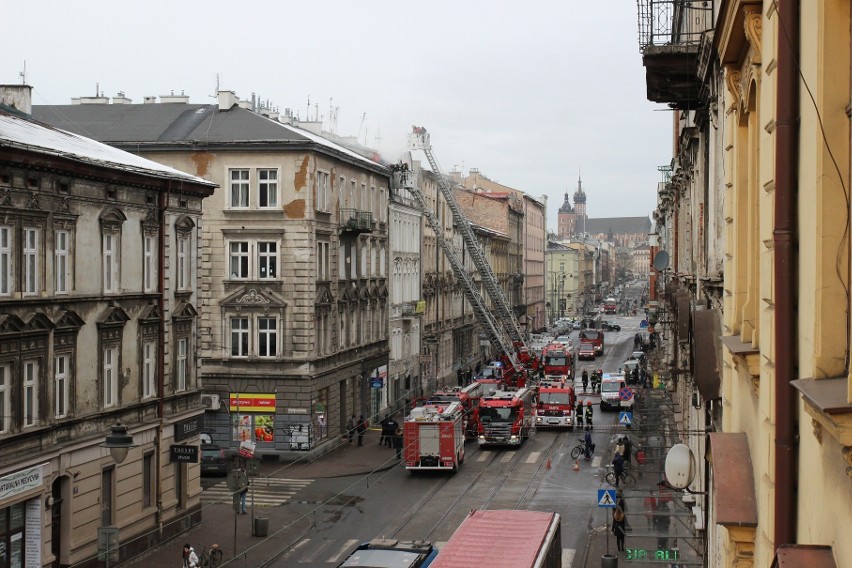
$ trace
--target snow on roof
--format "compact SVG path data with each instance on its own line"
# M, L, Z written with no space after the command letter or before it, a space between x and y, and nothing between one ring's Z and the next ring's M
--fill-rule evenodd
M82 136L0 111L0 147L11 147L69 159L96 166L120 169L142 175L160 178L174 178L214 187L214 183L96 141Z
M282 127L307 138L316 143L330 148L373 166L386 167L379 163L369 159L364 156L326 138L315 134L307 130L273 120L269 118Z

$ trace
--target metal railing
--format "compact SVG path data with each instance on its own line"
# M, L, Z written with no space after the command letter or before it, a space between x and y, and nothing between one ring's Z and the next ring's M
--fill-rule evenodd
M640 52L644 52L648 46L698 45L701 41L702 35L714 27L714 0L637 0L639 37Z
M340 208L340 224L344 227L349 229L370 231L373 227L373 220L371 212L348 208Z

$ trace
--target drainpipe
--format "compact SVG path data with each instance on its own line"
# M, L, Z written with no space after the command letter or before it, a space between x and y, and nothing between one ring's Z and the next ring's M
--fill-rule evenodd
M164 527L162 503L163 491L162 465L163 427L165 387L164 364L165 342L165 311L164 307L165 285L165 225L167 220L166 216L171 188L171 181L167 181L164 190L159 192L158 199L158 219L159 223L158 234L158 305L160 316L158 323L158 343L159 355L157 359L157 407L158 429L156 442L157 480L157 504L159 531L162 536Z
M797 405L790 381L796 378L795 309L794 281L795 273L794 242L798 185L798 93L799 83L796 65L799 55L799 0L777 0L777 13L780 23L777 60L777 118L775 136L775 196L773 241L775 254L774 283L776 292L775 305L775 420L776 424L775 441L774 546L776 550L784 544L795 544L797 511L794 485L796 440L794 419Z

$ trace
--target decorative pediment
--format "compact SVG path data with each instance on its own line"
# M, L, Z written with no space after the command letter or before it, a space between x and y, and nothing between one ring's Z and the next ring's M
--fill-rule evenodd
M39 331L46 332L54 328L54 324L47 316L42 313L36 313L28 320L24 327L23 331Z
M187 302L179 302L172 314L172 318L175 320L189 320L194 318L198 315L197 311L191 303Z
M99 217L102 226L116 228L120 227L127 218L125 214L119 209L113 207L104 209Z
M126 312L121 307L115 306L109 306L101 315L97 322L99 326L104 325L122 325L130 319Z
M85 321L75 312L70 310L66 310L59 316L54 325L57 330L65 330L78 329L84 325L85 325Z
M190 216L183 215L175 221L175 229L177 233L181 234L185 234L190 233L195 228L195 224Z
M221 305L232 307L256 307L275 308L286 307L287 303L282 297L268 290L244 287L222 300Z
M358 294L356 288L352 285L348 285L343 288L341 301L358 301Z
M328 305L334 302L330 289L328 285L318 285L317 289L317 293L315 299L315 304L320 305Z
M160 309L158 304L154 303L155 304L150 304L144 308L140 314L139 320L143 322L155 322L160 320L162 316Z
M2 314L0 317L0 333L13 333L20 332L25 326L24 322L16 316L12 314Z

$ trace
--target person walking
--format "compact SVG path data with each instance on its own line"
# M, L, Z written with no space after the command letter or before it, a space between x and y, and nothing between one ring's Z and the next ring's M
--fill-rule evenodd
M618 552L624 552L624 543L626 531L625 522L625 514L621 507L616 507L613 512L612 519L613 520L612 527L612 531L616 536Z
M586 430L584 436L584 442L585 446L584 455L586 461L589 461L594 451L595 446L592 440L591 434L589 430Z
M612 461L613 468L613 472L615 477L615 486L619 487L621 477L624 471L624 462L623 457L620 453L616 451Z
M593 426L593 409L591 400L586 401L585 416L586 427L590 430Z
M354 414L347 420L346 426L347 432L348 444L352 445L356 429L356 418Z
M396 459L402 459L403 439L403 434L402 429L397 427L393 435L392 440L392 447L396 450Z
M363 446L363 438L368 426L367 422L363 415L360 415L357 424L356 428L358 436L358 446Z
M390 416L387 421L386 426L387 424L388 434L385 441L385 445L390 448L394 447L393 444L393 438L396 432L399 428L398 423L394 420L393 416Z
M199 559L193 548L190 544L185 544L183 548L182 554L183 566L185 568L197 568L199 564Z
M246 504L249 488L247 483L240 491L239 496L239 514L247 514Z
M388 424L390 420L389 416L385 414L385 416L380 422L381 431L380 436L379 445L390 445L390 440L393 432L389 430Z
M583 427L583 423L584 409L583 402L581 399L577 399L576 407L575 412L575 419L577 427Z
M628 509L626 501L622 490L618 489L616 493L616 507L621 508L624 513L624 523L625 531L632 530L628 521L627 516Z
M581 381L583 389L583 393L587 392L589 378L587 369L583 369L582 374Z
M632 450L633 446L630 440L626 434L622 439L622 441L624 448L623 454L626 468L631 466Z

